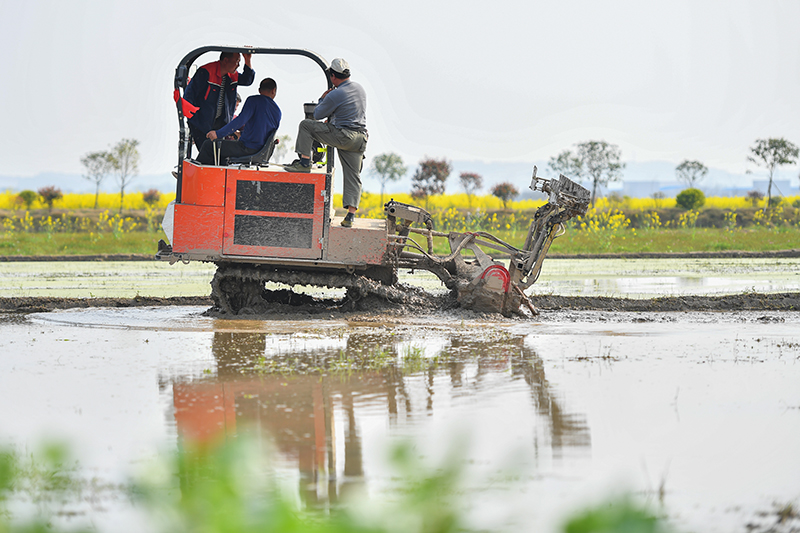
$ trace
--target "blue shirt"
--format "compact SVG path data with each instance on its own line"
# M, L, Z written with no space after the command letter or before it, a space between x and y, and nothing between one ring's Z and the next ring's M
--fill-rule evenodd
M346 80L320 100L314 111L314 118L318 120L329 118L332 125L338 128L366 131L366 94L361 84Z
M281 120L281 111L272 98L259 94L247 98L240 114L225 126L216 132L218 138L222 139L237 130L241 130L241 136L239 140L249 149L261 149L266 141L269 134L278 128Z

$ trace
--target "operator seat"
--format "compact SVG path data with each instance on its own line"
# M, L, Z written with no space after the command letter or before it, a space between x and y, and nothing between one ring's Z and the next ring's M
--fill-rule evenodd
M237 165L245 165L254 166L267 165L269 160L273 153L276 144L275 139L275 135L277 130L273 130L267 137L265 144L259 151L253 154L245 156L226 158L226 166Z

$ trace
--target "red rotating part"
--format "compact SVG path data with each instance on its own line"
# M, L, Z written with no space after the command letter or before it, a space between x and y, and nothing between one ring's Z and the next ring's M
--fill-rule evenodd
M508 292L510 281L510 275L507 269L500 265L493 265L484 270L481 276L481 279L492 278L497 278L501 280L503 289L504 292Z

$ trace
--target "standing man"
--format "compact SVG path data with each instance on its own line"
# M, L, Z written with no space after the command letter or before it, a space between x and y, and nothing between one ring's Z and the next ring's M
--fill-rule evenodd
M220 129L232 120L235 110L237 90L237 85L250 86L255 78L255 73L251 66L251 54L244 54L245 66L241 74L236 71L240 63L240 53L222 52L219 60L202 66L197 71L187 86L184 92L184 99L198 108L194 115L188 121L189 129L196 147L200 149L209 131Z
M216 139L223 139L238 129L242 132L238 140L221 140L220 151L220 161L230 157L239 157L253 154L259 151L265 144L270 134L277 130L281 119L281 111L274 101L277 91L276 82L271 78L266 78L261 81L259 88L259 94L248 97L244 104L241 113L229 123L217 131L212 130L206 134L207 139L203 144L196 160L202 164L214 164L213 144Z
M343 206L349 211L340 225L351 228L360 201L361 185L360 174L368 138L366 123L366 95L362 86L350 80L349 64L343 59L337 58L332 61L328 73L334 88L327 91L321 96L314 112L314 120L306 119L300 122L296 143L296 148L299 158L284 169L291 172L310 172L312 144L314 140L338 149L343 171L344 188L343 193ZM324 123L317 120L330 119Z

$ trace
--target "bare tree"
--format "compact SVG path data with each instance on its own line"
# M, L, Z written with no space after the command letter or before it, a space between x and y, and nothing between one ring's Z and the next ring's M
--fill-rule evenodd
M686 183L689 188L694 188L696 184L704 178L708 172L708 168L699 161L685 160L676 167L676 173L679 180Z
M604 141L589 141L576 144L576 150L574 154L568 150L550 159L549 168L554 172L573 176L579 180L587 180L592 182L591 204L595 203L599 186L607 186L610 182L620 180L625 164L620 161L621 151L618 146Z
M100 186L102 182L113 170L113 165L109 152L102 151L100 152L92 152L85 155L80 160L84 167L86 172L83 177L88 180L94 182L96 188L94 209L98 208Z
M384 196L385 186L388 181L396 181L406 174L407 168L403 163L402 157L394 153L384 153L374 157L370 168L372 173L378 175L381 186L381 196L380 205L384 205Z
M126 187L138 173L138 166L140 155L137 148L140 141L132 139L123 139L113 147L110 153L110 160L120 188L120 213L121 215L123 205L125 189Z
M503 203L504 210L508 209L508 203L519 195L518 189L512 184L508 182L502 182L494 186L491 191L491 195L498 197Z
M800 154L800 150L797 146L783 138L771 138L769 139L760 139L756 140L755 145L750 148L751 154L748 158L749 161L759 166L765 167L768 172L768 178L767 201L764 208L765 212L771 203L771 192L774 173L777 168L783 165L795 164Z
M462 172L459 177L459 180L461 185L468 197L469 208L472 208L472 200L475 193L483 187L483 178L479 174L471 172Z
M427 208L429 196L441 194L445 191L445 182L452 170L451 163L444 159L440 160L430 159L424 159L418 164L420 165L412 178L412 182L413 186L411 194L414 198L424 199Z

